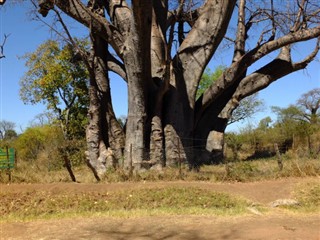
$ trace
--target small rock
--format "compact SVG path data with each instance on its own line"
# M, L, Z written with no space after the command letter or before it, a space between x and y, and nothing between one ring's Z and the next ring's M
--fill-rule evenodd
M271 203L270 204L271 207L288 206L294 206L299 205L301 204L297 201L293 199L279 199Z
M260 211L253 207L248 207L247 209L254 214L262 216L260 215L263 215Z

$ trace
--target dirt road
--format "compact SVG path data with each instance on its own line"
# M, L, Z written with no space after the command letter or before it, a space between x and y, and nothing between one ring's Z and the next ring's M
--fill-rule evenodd
M226 239L261 239L320 240L320 217L318 213L306 215L286 213L280 209L273 209L264 214L254 213L239 217L191 216L156 216L123 218L103 217L93 217L52 220L39 220L28 222L13 222L1 223L0 230L0 239L120 239ZM192 186L239 195L266 206L278 199L291 198L293 190L300 182L320 181L318 178L309 178L303 179L291 178L281 180L246 183L219 183L197 182L171 182L137 183L93 184L76 184L70 183L48 184L24 184L0 185L0 192L4 193L30 191L34 190L45 191L52 193L69 192L116 191L122 189L132 189L177 186Z

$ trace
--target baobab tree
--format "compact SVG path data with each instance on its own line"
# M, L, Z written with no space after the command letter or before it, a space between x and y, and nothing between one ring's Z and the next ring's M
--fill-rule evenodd
M87 134L88 146L88 162L100 177L105 171L106 159L104 155L106 148L112 147L115 136L125 139L124 164L127 168L131 165L137 172L146 165L159 168L174 164L181 158L186 159L191 168L197 168L203 156L198 152L210 154L206 149L208 136L213 136L217 145L222 144L223 134L233 111L237 107L240 100L265 88L275 81L291 73L304 68L315 58L319 50L320 22L320 4L318 0L279 1L273 0L260 2L241 0L212 0L200 1L182 0L176 1L158 0L94 0L85 1L75 0L39 0L39 11L44 17L51 11L61 11L85 26L90 33L93 46L90 96L89 123ZM110 130L110 114L112 106L109 96L109 71L115 72L127 82L128 90L128 113L125 134L114 135L115 128ZM204 70L212 58L226 41L233 46L233 57L221 76L206 89L199 99L195 99L200 80ZM307 43L305 58L293 62L292 50L296 43ZM267 63L253 72L248 70L265 56L269 56ZM91 154L94 145L95 153ZM104 90L98 89L102 86Z
M320 88L315 88L302 95L297 101L297 105L301 107L303 114L304 119L312 124L320 123Z

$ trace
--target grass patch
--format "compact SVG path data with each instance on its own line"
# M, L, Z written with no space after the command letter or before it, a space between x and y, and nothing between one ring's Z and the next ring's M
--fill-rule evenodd
M290 207L290 209L300 211L298 212L316 213L320 213L320 183L318 182L308 182L310 183L299 184L296 188L294 192L294 195L300 204L298 206L294 206Z
M165 215L169 214L182 215L187 214L236 215L246 213L249 202L243 199L233 197L227 194L195 188L170 187L170 188L143 189L98 193L100 192L76 193L63 193L55 194L48 192L29 192L4 194L0 195L1 200L0 213L3 220L26 220L42 218L67 217L67 216L102 215L119 216L128 215Z
M218 170L219 166L208 166L209 170L211 168L213 173L216 177L216 181L233 181L242 182L259 181L263 180L283 178L292 177L312 177L319 176L320 170L320 161L317 159L285 159L282 161L283 165L283 168L280 172L277 161L274 157L270 159L261 159L250 161L243 161L231 162L227 164L220 165L220 170Z
M175 181L179 180L190 181L205 181L216 182L227 181L246 182L292 177L298 177L319 176L320 170L320 163L319 159L310 159L306 158L294 159L283 159L283 168L280 172L276 158L268 158L266 159L260 159L249 161L242 161L230 162L226 164L202 166L198 172L189 171L187 166L183 165L181 171L177 168L165 168L161 171L150 170L131 175L127 171L120 169L109 169L105 175L102 182L125 182L129 181L133 182L150 181L154 182L159 181ZM42 183L65 182L72 182L66 169L49 171L47 167L35 164L29 164L21 162L18 167L12 170L12 183ZM91 170L87 166L83 165L74 168L73 170L77 180L82 183L89 183L96 182ZM0 183L8 183L8 177L5 171L0 171Z
M290 205L284 205L280 208L284 209L297 213L303 213L320 214L320 184L319 182L311 181L312 182L302 183L297 185L294 190L293 195L294 199L297 200L298 204Z

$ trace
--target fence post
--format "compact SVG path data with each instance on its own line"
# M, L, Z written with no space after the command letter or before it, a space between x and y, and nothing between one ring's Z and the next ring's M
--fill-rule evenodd
M11 181L11 172L10 159L8 146L6 146L6 154L8 165L7 173L8 175L8 179L10 183Z
M274 143L274 146L275 150L278 160L277 159L279 170L282 171L283 167L283 165L281 155L279 150L278 145L277 143Z
M180 142L178 136L177 138L178 144L177 148L178 146L178 159L179 157L178 161L179 167L178 165L179 169L179 177L181 180L182 176L182 165L181 161L182 163L180 148Z
M130 150L129 165L129 177L131 178L133 174L133 167L132 152L132 144L130 144Z

